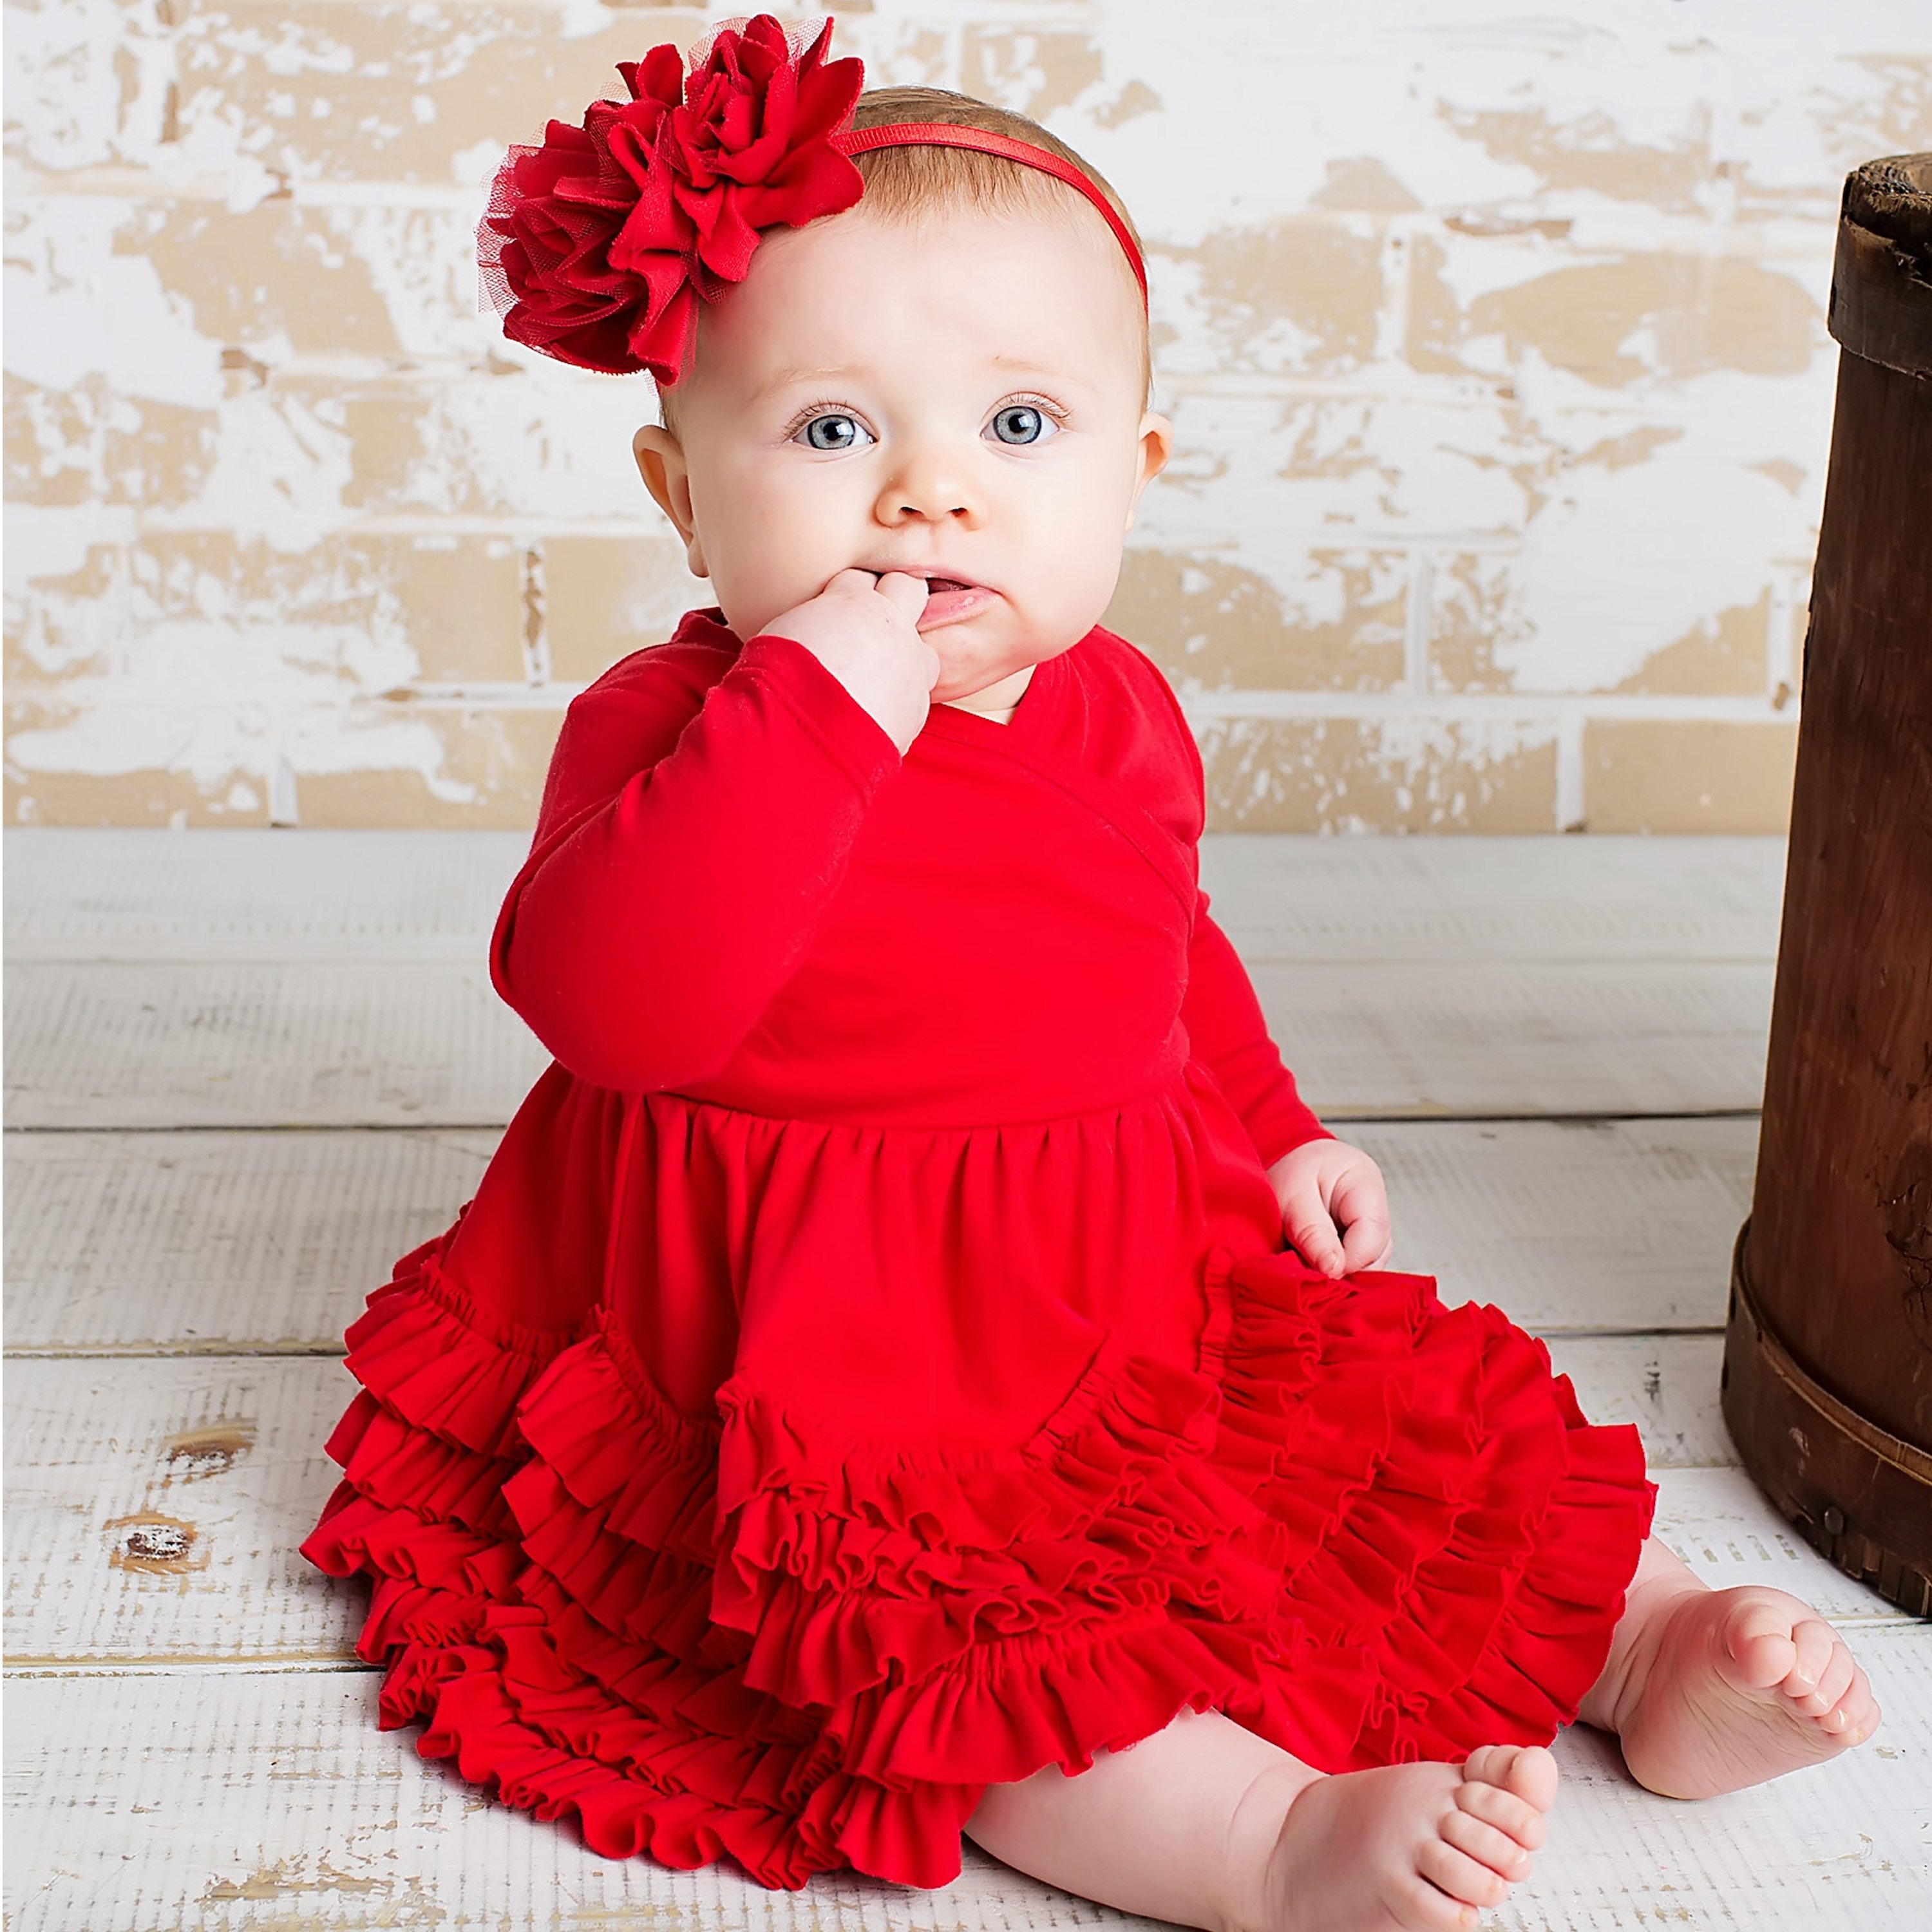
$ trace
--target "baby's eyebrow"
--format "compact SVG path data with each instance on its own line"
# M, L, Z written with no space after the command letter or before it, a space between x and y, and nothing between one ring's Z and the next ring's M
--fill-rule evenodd
M829 385L866 377L870 373L862 364L796 365L775 370L752 392L752 400L758 401L791 388L807 385ZM1094 385L1061 365L1049 365L1024 356L995 353L987 358L987 366L1060 387L1091 392Z
M865 373L856 365L812 367L793 367L779 370L758 386L754 398L760 399L783 389L807 382L828 382L850 378Z
M1042 364L1026 358L996 354L988 358L988 366L1027 378L1052 389L1077 392L1090 398L1099 392L1094 382L1064 365Z

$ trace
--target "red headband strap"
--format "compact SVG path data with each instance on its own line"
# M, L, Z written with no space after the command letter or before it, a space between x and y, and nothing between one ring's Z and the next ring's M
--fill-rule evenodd
M1120 244L1137 278L1145 305L1149 292L1143 259L1130 230L1108 199L1084 172L1045 148L977 127L946 123L918 122L887 124L844 131L831 136L831 145L847 156L895 146L934 146L985 152L1046 172L1079 191L1103 217Z

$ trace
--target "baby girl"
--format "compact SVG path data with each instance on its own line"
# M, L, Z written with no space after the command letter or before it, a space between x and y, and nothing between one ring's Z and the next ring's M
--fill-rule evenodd
M571 1813L595 1850L689 1868L728 1856L770 1886L847 1866L922 1886L957 1875L962 1832L1001 1860L1091 1899L1214 1932L1467 1927L1528 1873L1558 1781L1548 1742L1576 1718L1615 1733L1636 1780L1680 1798L1725 1792L1834 1756L1879 1722L1868 1680L1829 1624L1774 1588L1708 1589L1648 1534L1655 1496L1634 1428L1590 1425L1540 1345L1486 1305L1444 1310L1429 1276L1394 1272L1382 1175L1306 1109L1197 880L1203 773L1173 694L1149 658L1101 627L1140 494L1168 458L1170 426L1151 410L1144 261L1113 190L1036 124L951 93L860 88L860 66L764 17L622 69L630 94L510 155L482 232L484 263L513 338L582 367L655 375L664 419L636 433L639 470L716 602L610 669L569 706L531 847L492 935L494 983L554 1054L454 1226L404 1258L349 1336L361 1391L330 1442L346 1473L304 1550L327 1570L375 1580L362 1654L386 1662L381 1721L426 1720L418 1746L544 1817Z

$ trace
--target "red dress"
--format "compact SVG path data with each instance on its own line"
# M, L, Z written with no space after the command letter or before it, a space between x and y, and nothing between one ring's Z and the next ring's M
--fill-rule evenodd
M328 1573L374 1580L359 1654L386 1664L380 1723L427 1720L417 1746L544 1818L574 1812L592 1848L688 1868L728 1856L768 1887L843 1867L926 1887L958 1874L961 1830L988 1783L1066 1770L1210 1706L1328 1772L1552 1738L1600 1672L1655 1500L1636 1427L1590 1426L1541 1345L1486 1305L1442 1309L1431 1276L1382 1270L1328 1280L1287 1249L1266 1165L1324 1130L1301 1102L1196 878L1204 780L1194 740L1159 668L1102 628L1038 667L1010 724L938 705L906 753L796 641L736 638L710 611L615 665L568 706L529 854L492 935L493 983L554 1054L452 1226L403 1257L347 1335L359 1391L327 1445L346 1472L302 1551Z

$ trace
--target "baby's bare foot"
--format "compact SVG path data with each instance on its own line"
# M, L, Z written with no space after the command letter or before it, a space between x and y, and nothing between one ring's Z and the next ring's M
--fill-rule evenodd
M1636 1656L1617 1729L1627 1766L1639 1782L1660 1794L1692 1799L1730 1792L1827 1759L1871 1736L1880 1718L1868 1679L1837 1633L1798 1598L1770 1587L1745 1585L1719 1591L1688 1591L1662 1608Z
M1414 1762L1319 1778L1304 1786L1288 1807L1260 1891L1256 1924L1239 1932L1461 1932L1476 1924L1480 1909L1498 1904L1528 1872L1558 1783L1555 1757L1541 1746L1490 1745L1474 1751L1463 1763Z

